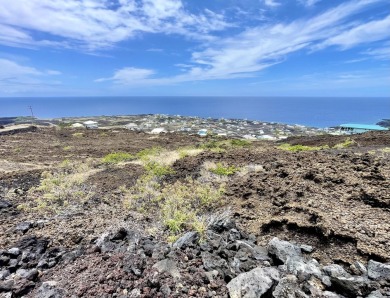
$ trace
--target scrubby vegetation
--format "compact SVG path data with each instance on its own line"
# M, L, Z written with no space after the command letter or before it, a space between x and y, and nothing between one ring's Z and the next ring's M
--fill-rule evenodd
M231 166L225 165L221 163L217 163L215 166L215 167L210 168L210 171L215 174L223 176L229 176L234 174L240 170L240 169L234 166Z
M28 197L32 200L18 206L19 209L27 211L33 211L59 213L70 213L84 202L89 200L94 194L92 187L88 186L85 182L92 170L89 163L73 163L67 160L63 161L55 171L46 171L42 173L42 178L39 185L29 190Z
M355 144L356 144L356 142L350 138L347 138L344 142L337 144L332 148L339 149L347 148L349 147Z
M123 152L116 152L108 154L102 158L102 162L105 163L109 164L113 164L121 162L129 161L135 159L135 156L129 153Z
M329 149L329 147L328 145L322 146L313 146L297 145L283 144L279 146L278 147L278 148L283 150L295 152L304 151L314 151L318 150Z

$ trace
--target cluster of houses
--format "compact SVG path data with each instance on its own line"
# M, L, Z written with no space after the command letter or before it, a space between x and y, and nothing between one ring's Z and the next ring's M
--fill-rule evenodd
M140 131L154 134L158 134L172 132L178 132L192 134L197 134L200 136L214 135L238 138L251 139L274 140L282 139L292 135L316 135L324 131L320 129L307 127L299 125L291 125L258 121L254 121L243 119L223 119L192 117L175 115L158 115L113 116L109 117L93 117L95 121L84 119L86 121L76 122L71 125L72 128L85 128L89 129L106 128L124 128L134 131Z

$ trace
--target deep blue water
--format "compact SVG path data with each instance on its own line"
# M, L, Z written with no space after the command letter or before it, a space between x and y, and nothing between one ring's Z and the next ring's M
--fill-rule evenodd
M35 116L39 118L48 118L72 116L126 115L147 114L166 114L192 116L220 118L234 118L293 124L299 124L318 127L327 127L345 123L351 123L374 124L384 118L390 118L390 98L330 98L260 97L86 97L80 98L73 97L69 98L0 98L0 117L13 116L22 116L31 115L28 106L32 106Z

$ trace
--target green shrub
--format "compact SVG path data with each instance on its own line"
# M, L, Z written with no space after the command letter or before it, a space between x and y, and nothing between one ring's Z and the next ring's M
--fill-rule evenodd
M344 142L337 144L332 148L339 149L347 148L349 147L355 144L356 144L356 142L350 138L347 138Z
M116 153L112 153L108 154L102 158L102 162L104 163L113 164L121 162L129 161L135 159L134 155L124 152L114 152Z
M157 155L163 151L164 150L160 147L154 147L150 148L147 148L142 150L136 154L137 158L138 158L145 161L145 160L149 160L152 157Z
M251 145L251 142L246 140L238 139L232 139L234 140L230 140L231 145L235 147L247 147Z
M278 148L283 150L295 152L304 151L314 151L318 150L329 149L329 147L328 145L320 146L313 146L297 145L283 144L279 146L278 147Z
M170 166L157 163L157 162L150 161L146 163L144 167L148 174L158 177L161 177L169 174L173 174L175 173L173 169Z
M234 166L226 166L221 163L217 163L215 167L216 168L211 168L210 171L215 174L223 176L229 176L234 174L239 171L239 168L238 168Z

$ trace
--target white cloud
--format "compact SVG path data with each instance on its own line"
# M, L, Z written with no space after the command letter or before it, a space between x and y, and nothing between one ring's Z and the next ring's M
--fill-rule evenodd
M369 49L363 52L362 54L370 56L376 59L383 60L390 60L390 42L388 42L383 45L383 46L373 49Z
M343 48L343 49L347 49L362 43L372 42L387 39L389 38L390 19L390 15L386 17L386 18L365 23L348 29L342 32L335 36L333 36L326 40L317 47L321 48L333 45L339 46Z
M56 75L60 74L60 72L53 70L39 70L33 67L22 65L11 60L7 59L0 58L0 94L4 93L7 94L27 92L28 90L37 89L41 90L42 86L55 85L59 84L59 82L48 79L47 76Z
M131 67L127 67L116 71L112 77L108 78L102 78L95 80L96 82L113 81L116 83L127 85L130 85L138 83L140 81L148 79L155 73L153 70L147 69L135 68Z
M119 0L117 7L112 6L112 1L98 0L94 1L86 0L18 0L12 1L0 0L0 43L13 46L28 47L44 45L54 46L83 47L92 50L109 47L116 43L135 36L139 33L151 33L180 34L190 38L202 39L211 39L209 33L216 30L222 30L229 26L225 21L223 16L207 10L197 15L192 14L187 11L180 0ZM34 31L46 33L49 40L35 39Z
M267 6L272 7L277 7L281 5L281 3L277 2L274 0L264 0L264 4Z

